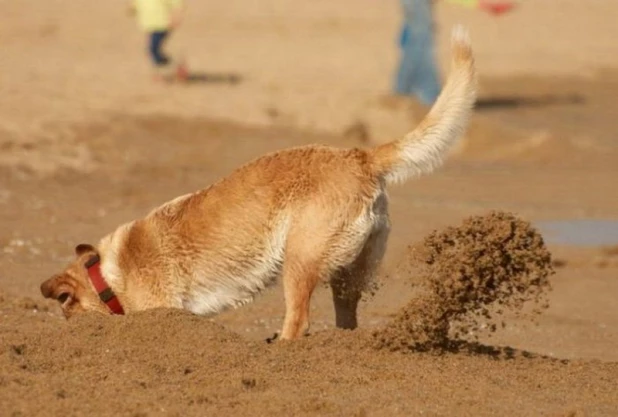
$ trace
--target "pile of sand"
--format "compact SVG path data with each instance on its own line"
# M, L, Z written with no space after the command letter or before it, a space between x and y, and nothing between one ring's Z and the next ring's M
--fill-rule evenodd
M519 407L546 415L565 415L574 410L583 409L595 415L612 415L611 398L616 397L611 383L618 370L615 365L596 362L565 362L551 359L519 356L510 361L497 361L486 355L450 355L438 359L432 354L401 355L370 348L371 335L364 331L324 331L291 343L266 344L260 341L249 341L206 318L172 310L151 310L125 317L90 314L66 321L46 314L12 313L0 325L0 407L7 416L95 415L100 416L190 416L215 415L384 416L417 414L420 410L433 415L487 416L512 412L513 401L503 401L517 394Z
M533 316L548 306L546 294L551 287L548 278L553 272L551 257L539 232L527 222L505 212L492 212L483 216L473 216L465 220L461 226L434 232L427 236L422 244L410 247L410 255L404 262L404 267L414 269L421 264L419 296L412 299L391 323L374 333L377 347L393 350L421 350L449 348L459 338L475 338L482 329L490 333L497 330L497 319L506 311L524 314L523 306L530 301L533 309L525 314Z

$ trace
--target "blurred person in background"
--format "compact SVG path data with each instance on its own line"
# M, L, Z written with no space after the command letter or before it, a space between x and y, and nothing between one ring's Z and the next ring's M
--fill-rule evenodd
M415 96L424 104L429 106L435 101L441 89L437 64L435 57L434 48L433 0L400 0L404 19L399 42L401 49L401 55L399 67L395 79L394 90L395 94L403 96Z
M136 16L139 26L147 35L147 49L153 65L155 69L155 73L154 77L157 81L169 79L171 75L182 81L186 80L188 76L185 64L180 60L175 61L163 51L164 44L171 34L180 24L185 12L184 0L132 0L130 11Z
M423 104L429 106L437 99L441 89L440 79L437 61L435 55L433 9L434 3L438 0L400 0L404 18L399 41L401 49L401 57L393 88L395 94L401 96L414 96ZM499 15L508 11L515 5L512 1L504 0L450 0L450 2L479 9L495 15Z

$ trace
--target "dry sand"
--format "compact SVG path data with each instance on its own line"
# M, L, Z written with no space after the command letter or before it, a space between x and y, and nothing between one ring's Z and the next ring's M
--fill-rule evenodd
M150 208L185 192L202 188L247 160L273 149L314 142L357 147L361 136L377 141L402 133L423 113L415 103L385 98L396 57L395 42L399 19L397 3L371 0L314 1L302 5L281 0L193 2L187 22L174 37L172 46L185 51L192 69L212 75L238 73L242 82L160 86L150 83L140 35L120 2L49 0L38 2L0 0L3 14L0 32L3 54L0 69L0 416L90 415L309 415L618 416L618 308L618 255L615 248L548 244L556 274L547 276L549 306L533 321L511 309L499 317L507 326L491 332L491 323L483 320L451 351L399 352L375 348L375 332L397 322L403 308L421 295L418 285L425 277L417 262L410 266L409 245L416 247L435 229L434 243L468 217L502 209L530 221L591 218L618 219L618 198L613 190L618 179L617 124L618 67L615 19L618 4L608 0L525 0L515 13L498 19L442 3L438 10L440 61L447 68L446 33L453 22L462 21L471 28L482 76L480 102L468 134L457 153L440 172L391 191L393 231L376 295L361 304L359 331L335 331L329 291L320 287L314 297L312 335L298 342L267 344L263 340L279 329L283 312L281 288L276 287L248 306L210 319L173 311L152 311L125 317L86 316L65 322L56 304L42 300L37 286L66 262L75 243L95 241L124 221L143 216ZM493 222L474 223L482 236ZM517 236L528 236L524 223L516 223ZM452 261L476 259L463 250ZM341 136L352 125L352 135Z

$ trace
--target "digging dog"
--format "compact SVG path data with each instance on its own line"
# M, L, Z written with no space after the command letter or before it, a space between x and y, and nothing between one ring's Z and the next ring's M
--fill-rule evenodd
M255 296L278 279L283 281L285 313L280 339L295 339L306 333L309 327L310 299L319 281L327 281L331 286L337 327L347 329L357 328L357 306L364 291L371 282L385 251L390 228L388 209L387 186L435 171L467 126L475 100L476 82L474 59L467 30L457 26L452 33L452 62L450 72L439 98L419 125L401 139L368 149L345 149L316 145L292 148L265 155L248 163L206 189L181 196L158 207L141 219L126 223L100 240L97 245L80 244L75 247L75 259L61 272L44 281L40 288L44 297L58 300L66 318L87 310L118 315L159 307L185 309L199 315L210 315L251 302Z

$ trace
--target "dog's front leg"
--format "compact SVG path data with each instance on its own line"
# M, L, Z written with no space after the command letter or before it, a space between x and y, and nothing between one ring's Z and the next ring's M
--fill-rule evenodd
M311 296L316 286L322 275L322 271L318 263L296 262L287 259L284 265L283 278L283 282L286 310L280 338L284 340L289 340L296 339L304 335L309 329L309 313Z

